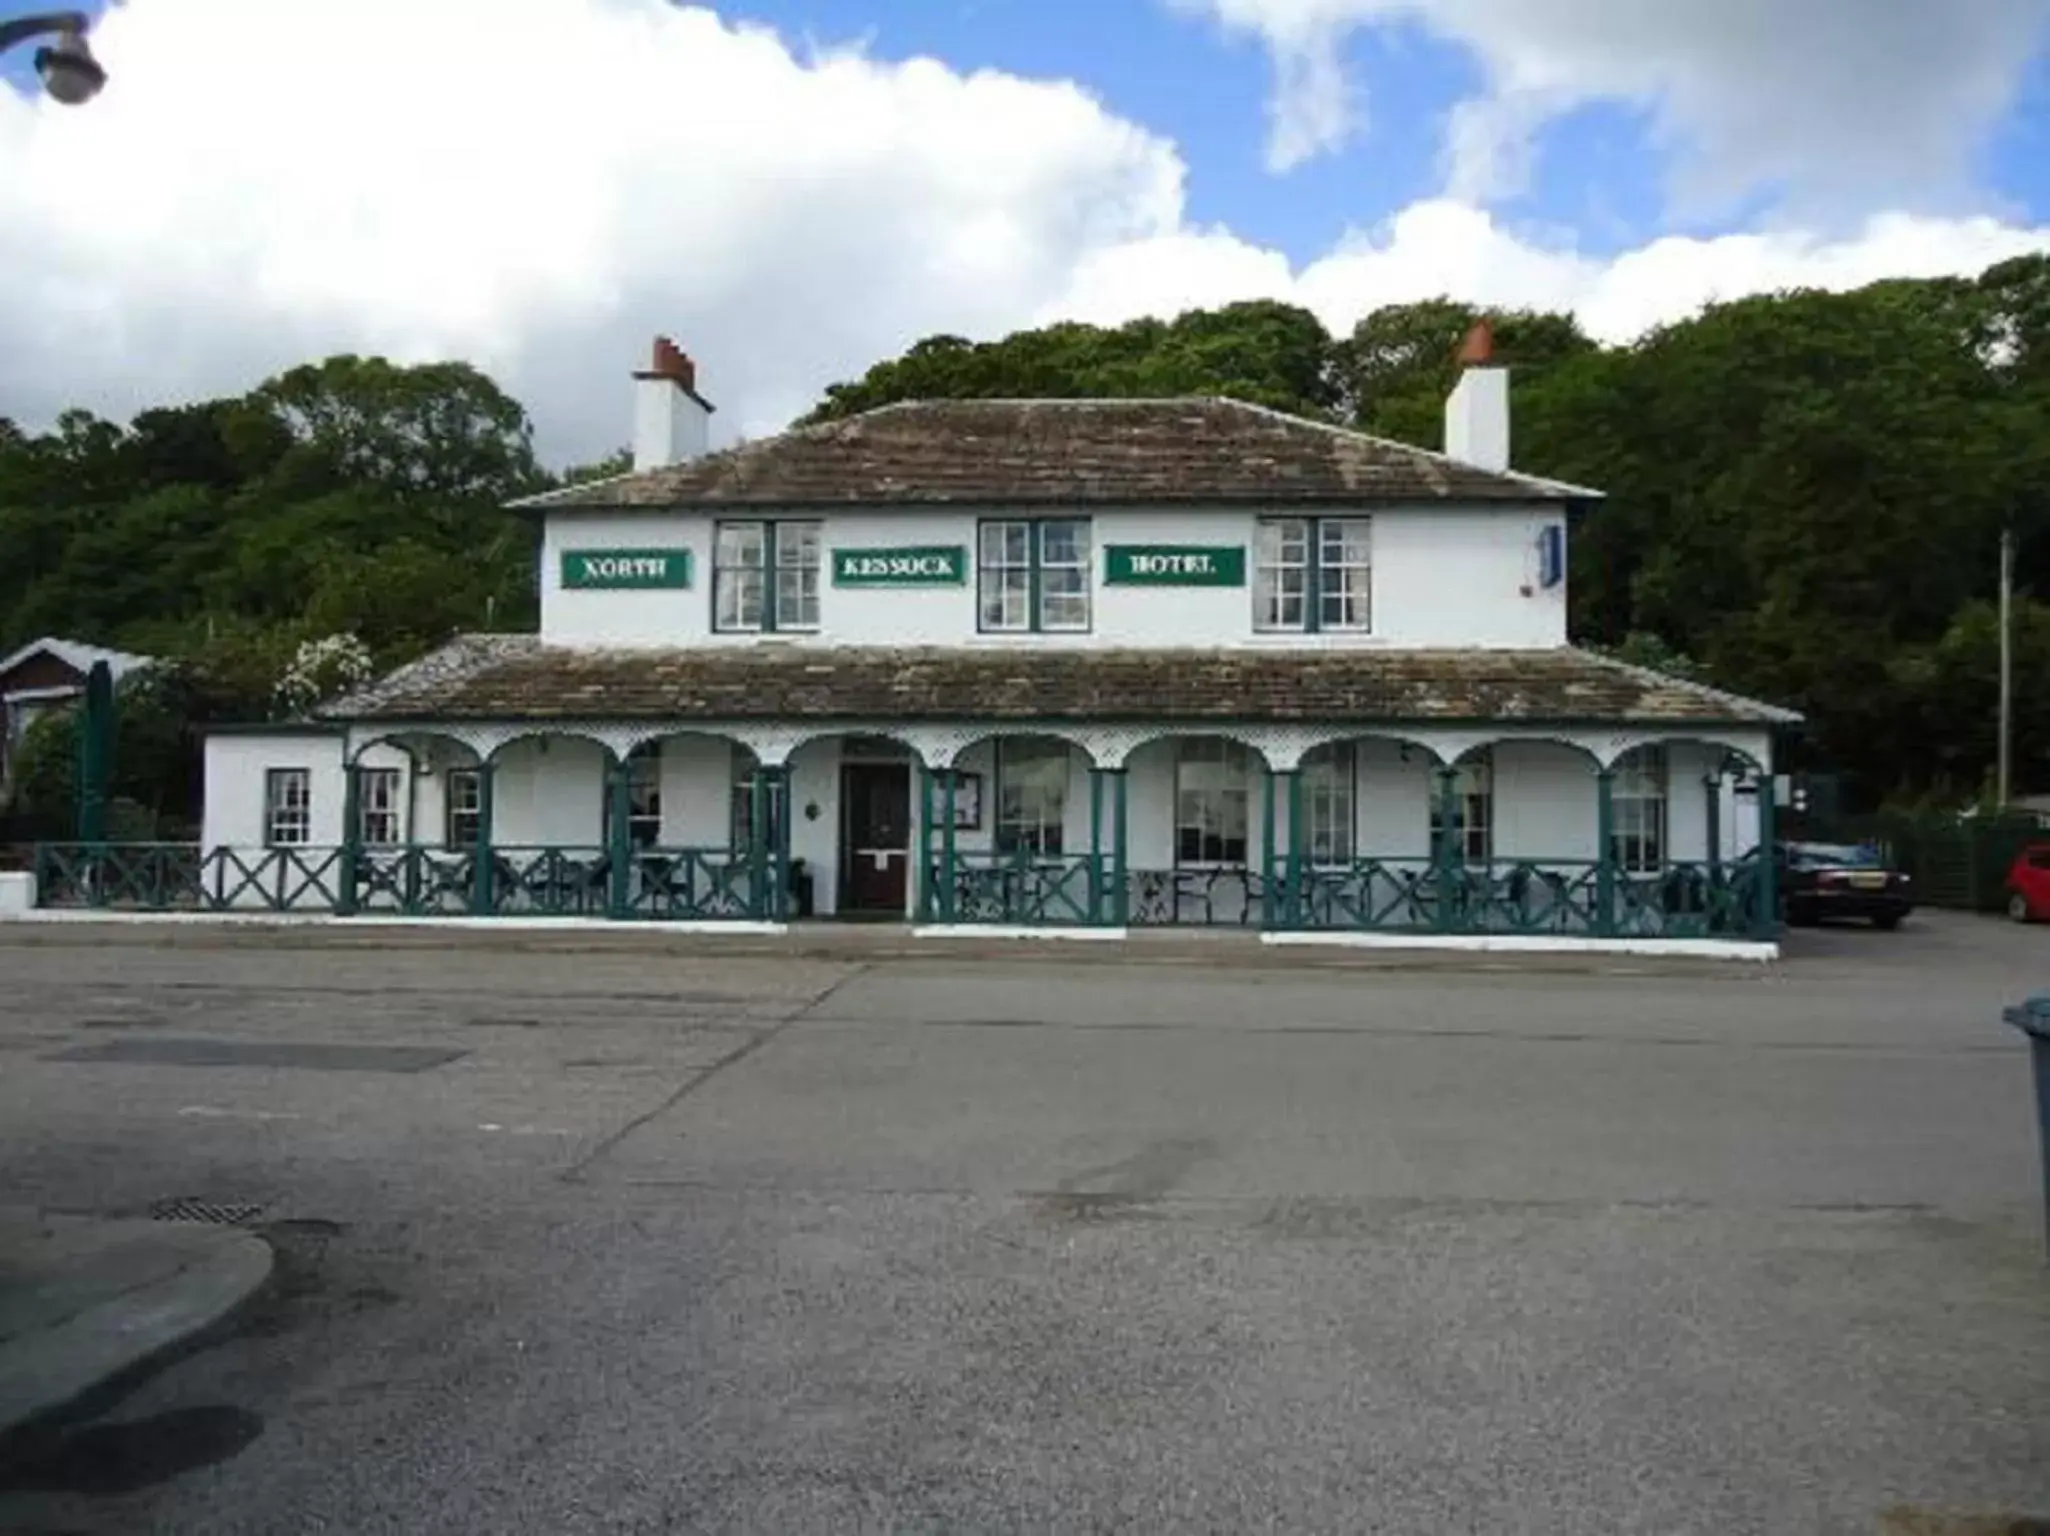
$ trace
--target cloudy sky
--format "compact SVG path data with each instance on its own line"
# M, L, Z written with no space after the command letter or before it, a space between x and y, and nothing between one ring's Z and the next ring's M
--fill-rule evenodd
M1290 297L1342 329L1375 305L1436 295L1574 309L1596 335L1622 339L1716 297L1796 284L1851 285L1885 275L1963 272L2050 243L2050 0L737 0L711 8L648 0L130 0L102 14L94 40L113 82L87 109L39 100L18 54L0 74L0 413L37 426L69 404L123 417L144 404L243 390L279 368L340 349L474 360L526 401L551 460L596 456L627 436L626 376L659 329L693 352L725 435L771 431L840 379L936 330L982 337L1060 317L1108 321L1255 296ZM43 7L0 0L0 18Z

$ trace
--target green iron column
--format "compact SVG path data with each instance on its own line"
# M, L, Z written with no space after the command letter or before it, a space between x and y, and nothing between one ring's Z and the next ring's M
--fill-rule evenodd
M1122 766L1112 771L1112 813L1113 823L1112 894L1113 924L1121 928L1129 924L1130 888L1128 862L1128 816L1127 799L1128 771Z
M1721 775L1703 777L1705 796L1706 857L1713 881L1719 884L1722 864L1721 849L1720 805Z
M86 846L97 886L101 849L106 837L106 808L115 742L114 694L110 667L105 661L95 662L89 671L84 704L78 715L77 841Z
M1758 829L1756 855L1758 862L1758 909L1754 918L1754 931L1760 940L1770 941L1778 935L1779 923L1777 881L1776 784L1775 777L1768 764L1761 769L1757 794Z
M1299 930L1305 926L1305 853L1302 776L1299 770L1288 770L1287 775L1288 831L1286 861L1286 898L1283 921L1290 930Z
M1455 925L1455 901L1454 884L1459 868L1459 829L1457 823L1457 772L1451 768L1441 768L1435 771L1435 787L1439 810L1439 832L1433 856L1437 871L1436 932L1451 933Z
M773 909L768 884L770 864L768 844L768 770L758 763L749 777L749 915L759 921L773 920Z
M486 759L477 766L478 802L473 874L472 913L477 916L490 916L495 911L496 897L494 885L495 863L492 853L495 788L495 765Z
M607 917L619 921L632 917L631 769L626 757L610 759L606 771L606 792L605 842L607 853Z
M353 916L358 908L358 882L362 842L361 833L361 770L353 761L344 764L344 792L342 816L342 834L334 909L337 915Z
M932 800L932 773L922 760L912 765L917 798L915 806L917 863L913 874L915 909L920 923L931 923L934 919L934 891L931 867Z
M958 915L958 893L956 883L956 796L957 774L954 768L944 769L941 826L942 858L940 896L941 921L952 924Z
M1604 766L1596 772L1597 852L1594 930L1597 936L1613 936L1618 930L1616 903L1616 865L1614 849L1613 771Z
M770 798L769 814L773 868L771 886L774 899L774 921L787 921L794 915L790 892L791 832L790 805L790 774L786 764L768 770Z
M1103 856L1103 771L1092 764L1088 771L1090 799L1090 856L1088 890L1087 924L1101 927L1105 921L1104 903L1105 887Z
M1269 769L1262 774L1261 824L1262 828L1262 927L1271 930L1277 927L1281 914L1278 886L1278 862L1276 858L1277 823L1273 772Z

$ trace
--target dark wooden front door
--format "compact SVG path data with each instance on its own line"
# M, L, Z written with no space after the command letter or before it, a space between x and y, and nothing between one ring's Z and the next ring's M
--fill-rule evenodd
M852 914L901 915L905 912L911 835L909 764L903 763L844 763L841 782L840 910Z

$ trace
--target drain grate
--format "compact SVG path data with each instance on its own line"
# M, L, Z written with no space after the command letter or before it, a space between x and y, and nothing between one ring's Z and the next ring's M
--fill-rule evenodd
M231 1226L247 1225L262 1214L263 1206L256 1204L213 1201L191 1197L182 1197L156 1202L150 1209L151 1219L170 1222L189 1222Z

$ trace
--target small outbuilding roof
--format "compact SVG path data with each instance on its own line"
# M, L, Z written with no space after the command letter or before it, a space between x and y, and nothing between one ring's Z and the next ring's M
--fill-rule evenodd
M50 655L81 674L88 673L96 662L106 661L116 681L126 673L151 664L154 658L54 636L47 636L27 643L0 659L0 676L38 655Z
M470 635L321 710L326 718L370 722L483 720L652 720L1037 721L1448 722L1781 725L1800 719L1789 711L1569 647L1542 650L950 648L775 646L610 649L549 645L529 635Z
M903 402L785 433L674 465L546 492L514 504L542 509L639 507L908 505L957 506L1200 504L1364 504L1394 502L1570 502L1600 499L1598 491L1525 474L1486 470L1428 450L1223 397L1145 399L932 400Z

